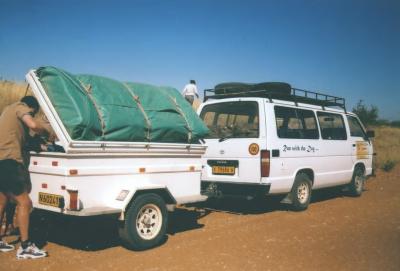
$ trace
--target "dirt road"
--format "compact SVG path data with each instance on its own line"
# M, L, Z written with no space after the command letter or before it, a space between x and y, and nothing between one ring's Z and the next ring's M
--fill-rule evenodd
M259 208L259 203L248 201L225 201L218 203L209 202L198 206L178 209L170 218L168 240L160 247L142 252L134 252L121 247L114 230L116 226L112 220L103 218L89 219L53 219L46 229L41 231L44 239L48 241L45 247L51 255L47 258L38 260L16 260L14 252L0 254L0 271L23 270L69 270L230 270L400 270L400 166L390 173L378 173L378 177L370 179L361 198L350 198L335 190L314 192L312 203L307 211L298 213L287 211L285 206L266 199Z

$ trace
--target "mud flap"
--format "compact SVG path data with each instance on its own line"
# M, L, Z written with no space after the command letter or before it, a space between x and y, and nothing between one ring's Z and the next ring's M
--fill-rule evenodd
M293 199L292 201L291 193L288 193L285 198L283 198L280 202L280 203L285 204L293 204Z

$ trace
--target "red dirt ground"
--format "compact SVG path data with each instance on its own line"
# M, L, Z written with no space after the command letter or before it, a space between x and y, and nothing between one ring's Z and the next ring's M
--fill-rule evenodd
M0 271L25 270L55 270L60 271L69 270L152 270L335 270L400 270L400 166L389 173L378 172L377 177L369 179L364 192L360 198L347 197L337 190L329 190L314 192L312 203L307 211L298 213L285 210L286 206L275 203L271 198L262 202L225 200L220 202L208 202L195 206L180 208L170 216L168 239L162 246L146 251L140 252L130 251L121 246L115 233L115 223L108 218L70 219L55 217L40 230L42 240L48 240L44 247L51 255L47 258L36 260L17 260L14 252L0 254Z

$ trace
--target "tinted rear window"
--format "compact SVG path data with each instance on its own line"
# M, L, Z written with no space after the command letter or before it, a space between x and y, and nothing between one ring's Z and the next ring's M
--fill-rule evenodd
M200 116L209 129L210 130L209 135L205 138L259 138L259 116L258 103L253 101L238 101L236 102L225 102L206 105L202 110Z

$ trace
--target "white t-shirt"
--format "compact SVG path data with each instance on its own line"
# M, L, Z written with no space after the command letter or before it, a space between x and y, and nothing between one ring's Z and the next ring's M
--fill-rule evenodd
M196 96L194 95L198 96L197 86L194 84L190 84L190 83L186 85L183 90L182 93L183 96Z

